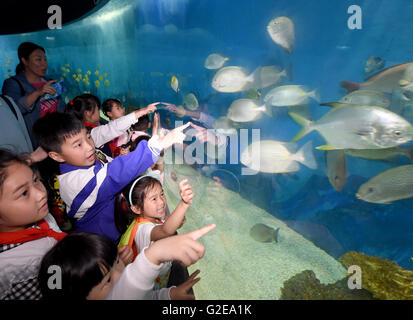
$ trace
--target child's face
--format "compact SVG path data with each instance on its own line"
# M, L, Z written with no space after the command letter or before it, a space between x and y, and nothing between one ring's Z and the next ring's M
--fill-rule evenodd
M45 218L48 213L47 192L38 175L31 170L28 166L20 163L12 163L7 169L7 177L3 184L0 196L0 232L9 232L23 230L29 225Z
M94 124L99 122L100 118L100 112L98 107L96 103L95 102L91 102L94 107L92 111L85 111L84 114L84 121Z
M110 112L107 112L108 117L112 120L114 120L124 116L125 114L125 110L121 104L117 103L112 103L112 107Z
M162 188L158 183L154 187L147 191L145 197L143 206L144 210L143 214L141 213L143 217L154 220L159 219L165 219L166 205L167 201Z
M119 278L125 267L124 263L122 261L118 256L113 266L108 272L102 265L102 271L105 276L99 284L92 288L87 297L87 300L104 300L112 289Z
M49 152L50 157L59 162L63 162L73 166L86 167L93 166L96 160L95 151L95 146L93 141L90 135L84 127L80 132L72 136L65 139L61 146L61 153Z

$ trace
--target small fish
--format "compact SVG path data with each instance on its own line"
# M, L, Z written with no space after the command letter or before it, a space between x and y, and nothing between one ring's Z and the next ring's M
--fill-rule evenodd
M263 89L277 84L281 81L283 77L289 77L288 73L287 75L287 70L280 71L276 66L272 65L270 66L265 66L257 68L254 79L254 86L259 89Z
M303 86L297 85L287 85L285 86L280 86L275 88L268 92L264 98L265 104L273 106L294 106L307 104L310 97L318 101L319 101L318 93L316 88L314 91L308 92L304 91Z
M413 165L403 165L405 166L400 166L383 171L362 185L360 187L356 195L357 198L367 202L374 203L389 204L395 201L413 197Z
M183 101L185 107L190 110L197 110L199 106L198 100L197 99L195 95L196 94L190 93L186 95L185 94Z
M364 83L356 83L345 81L341 81L340 85L347 90L348 94L349 93L356 90L363 89L367 89L379 91L387 93L392 93L393 89L400 87L400 80L403 76L406 70L413 62L409 62L390 67L376 73L370 77L366 79Z
M98 89L100 86L100 81L98 80L95 81L95 85Z
M176 92L179 92L179 83L177 78L175 78L177 77L173 75L171 79L171 80L170 84L172 89Z
M233 101L231 105L228 110L227 117L231 120L237 122L250 122L255 121L261 118L264 112L265 113L269 114L269 109L266 105L258 106L255 100L249 99L238 99Z
M299 151L293 154L289 151L296 145L294 144L271 140L262 140L251 143L241 154L240 162L244 165L258 172L271 173L281 173L294 172L300 169L298 162L312 169L317 169L317 164L313 152L312 141L308 141Z
M225 67L219 70L215 75L212 81L212 87L216 90L220 92L230 93L246 91L253 87L254 79L257 71L248 76L245 69L241 67L235 66L231 66L229 67Z
M260 242L269 243L273 242L278 243L279 237L279 232L280 228L275 229L264 224L260 223L257 223L259 224L256 224L250 229L249 234L253 239Z
M381 58L373 56L370 56L367 60L365 64L365 68L364 69L365 73L370 73L377 70L382 69L385 65L385 60L382 60Z
M386 108L390 105L390 101L386 97L385 93L379 91L369 90L358 90L350 93L341 98L339 102L351 104L377 106Z
M233 121L226 117L220 117L214 122L213 127L216 130L220 133L228 135L232 135L237 134L237 130L235 129Z
M267 30L273 41L282 47L286 52L291 53L293 49L295 39L294 28L294 23L287 17L278 17L271 20L267 27Z
M249 99L258 100L260 97L262 95L260 90L256 88L252 88L248 90L247 95Z
M338 108L334 108L318 120L314 122L292 112L288 114L304 128L292 139L296 141L315 129L320 133L327 142L327 144L316 148L323 150L346 149L378 149L394 147L409 141L413 140L413 127L409 122L400 116L384 108L371 106L365 106L351 107L343 106Z
M226 61L230 60L231 59L227 57L223 57L223 56L219 54L213 53L214 54L210 54L206 59L204 64L205 68L212 70L216 69L220 69L224 65Z
M325 153L325 159L327 171L327 175L331 184L336 191L341 191L343 187L346 182L346 161L345 154L344 150L326 150Z

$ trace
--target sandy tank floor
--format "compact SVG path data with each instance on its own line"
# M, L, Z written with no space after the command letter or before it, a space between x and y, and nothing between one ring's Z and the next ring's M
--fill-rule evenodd
M188 165L165 165L164 191L167 197L169 210L173 211L180 200L178 183L186 177L189 181L195 194L193 204L186 214L187 221L177 232L186 233L212 223L218 226L199 240L207 247L204 257L195 264L187 268L190 274L199 268L201 280L194 286L195 297L200 300L219 299L239 300L243 299L256 300L271 300L280 298L283 283L296 274L306 270L313 270L320 282L326 284L333 283L345 277L347 273L345 268L332 257L299 234L265 211L244 199L238 194L219 185L211 179L200 174ZM255 223L263 223L274 228L280 227L278 243L265 243L259 242L250 237L249 230Z

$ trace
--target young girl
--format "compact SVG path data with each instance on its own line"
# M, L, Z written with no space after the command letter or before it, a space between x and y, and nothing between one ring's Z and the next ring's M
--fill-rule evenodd
M115 120L124 116L125 114L125 110L121 102L117 99L111 98L105 100L102 104L102 110L105 115L111 120ZM109 142L109 146L113 157L116 157L120 155L121 150L120 146L126 144L129 140L129 129L120 136ZM140 118L138 123L141 122L144 117L148 117L146 115Z
M19 156L5 150L0 150L0 299L41 299L40 289L38 285L37 274L41 259L45 253L67 234L61 232L56 222L48 210L46 189L40 180L38 174Z
M132 248L135 257L146 247L155 241L174 235L176 231L183 223L185 218L185 214L191 204L194 195L189 184L187 184L187 179L182 180L179 185L181 197L181 201L171 215L166 217L166 207L167 203L159 177L159 172L155 171L151 171L147 175L137 178L132 184L129 190L128 199L130 205L129 210L125 211L117 209L115 214L123 216L117 222L118 229L123 235L118 245L127 245ZM168 280L171 262L167 262L159 273L161 277L157 279L154 289L165 288Z
M162 267L164 261L177 260L186 266L193 264L203 256L205 248L202 244L196 241L200 237L215 228L214 224L189 233L175 236L160 240L143 250L132 263L125 267L122 261L118 256L115 244L109 239L101 235L90 233L80 232L69 235L48 252L44 257L41 264L39 275L39 279L43 297L47 299L107 300L132 299L169 299L178 300L196 298L191 294L187 293L199 279L195 277L199 274L199 270L195 271L184 283L178 286L163 290L152 291L154 280ZM50 267L54 269L59 271L50 272ZM55 278L58 273L59 278Z

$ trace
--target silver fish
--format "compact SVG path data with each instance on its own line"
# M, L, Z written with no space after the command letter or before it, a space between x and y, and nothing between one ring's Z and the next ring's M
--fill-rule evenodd
M231 105L228 110L227 117L231 120L237 122L250 122L255 121L261 118L264 113L268 113L266 105L258 106L256 100L248 99L238 99L233 101Z
M368 78L362 83L355 83L347 81L343 81L339 84L348 91L348 93L356 90L363 89L367 89L379 91L387 93L392 93L393 89L400 86L400 82L406 70L413 62L409 62L390 67L383 70L375 74Z
M377 106L386 108L390 105L390 101L386 97L386 96L383 92L371 90L357 90L346 95L339 100L339 102L344 103L352 104L363 105Z
M294 27L294 23L287 17L278 17L271 20L267 26L267 30L273 41L282 47L286 52L291 53L293 49L295 38Z
M278 243L278 237L280 228L275 229L264 224L261 223L257 223L259 224L255 224L250 230L249 233L252 238L257 241L267 243L273 242Z
M220 69L226 62L227 61L231 59L227 57L223 57L223 56L219 54L213 53L214 54L210 54L206 59L204 64L205 68L212 70L215 69Z
M346 182L346 159L344 150L325 150L325 159L327 170L327 174L330 182L336 191L341 191L343 187Z
M376 203L388 204L394 201L413 197L413 165L405 165L386 170L377 175L361 186L356 194L356 197L367 202Z
M304 105L308 103L309 97L319 101L318 93L316 89L310 92L306 92L304 87L299 85L286 85L277 87L271 90L265 95L264 100L267 105L276 106L291 106Z
M323 150L346 149L377 149L394 147L412 140L413 138L413 127L408 121L395 113L381 107L367 106L351 107L344 106L333 109L318 120L314 122L304 118L297 114L290 112L291 117L303 127L292 140L297 141L310 132L316 130L320 133L327 142L327 144L316 148Z
M373 160L384 160L389 161L397 156L401 155L407 157L411 161L413 161L412 147L407 148L393 147L392 148L378 149L345 149L345 153L353 157L356 157L364 159Z
M221 69L216 73L212 81L212 87L216 90L220 92L230 93L246 91L250 89L253 86L255 73L250 74L252 75L247 75L245 69L241 67L235 66L229 66Z
M376 70L382 69L383 68L385 64L385 60L382 60L381 58L373 56L370 56L367 60L364 69L366 73L370 73Z

